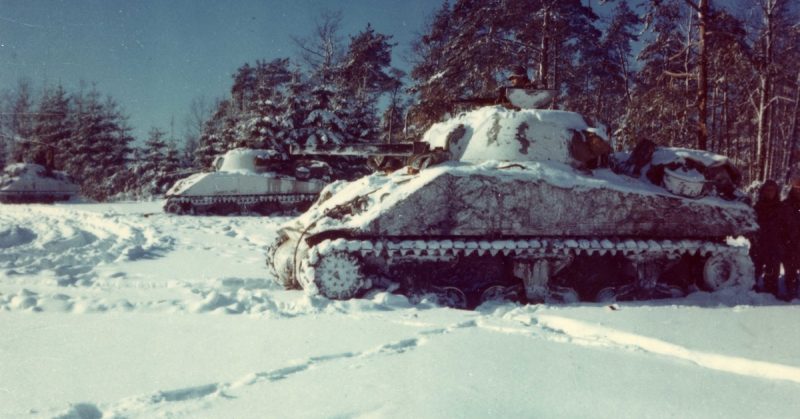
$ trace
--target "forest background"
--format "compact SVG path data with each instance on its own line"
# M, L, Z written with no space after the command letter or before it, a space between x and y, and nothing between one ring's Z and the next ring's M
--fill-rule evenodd
M409 45L398 45L390 34L381 33L367 23L356 34L342 34L342 11L320 11L308 31L291 36L294 55L241 63L231 80L229 94L212 100L202 96L193 100L182 121L150 129L145 138L135 138L127 116L116 100L88 81L71 90L60 83L36 85L26 77L0 90L0 167L17 162L31 162L68 173L81 184L83 195L94 199L143 198L163 194L174 181L192 171L208 170L213 157L235 147L268 148L287 153L290 146L326 146L368 142L397 142L418 140L429 126L465 108L454 105L477 98L495 97L510 75L520 65L537 85L558 91L552 107L582 113L592 124L605 126L617 150L629 149L644 138L661 145L704 149L729 156L743 171L746 184L771 178L782 182L795 174L800 158L798 147L798 120L800 113L800 4L790 0L745 0L729 2L707 0L589 1L555 0L460 0L441 2ZM407 69L391 61L395 48L404 48Z

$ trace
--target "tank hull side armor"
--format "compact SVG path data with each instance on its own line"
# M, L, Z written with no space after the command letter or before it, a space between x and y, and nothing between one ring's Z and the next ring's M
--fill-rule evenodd
M62 172L55 171L48 173L43 166L34 164L18 163L7 167L5 171L0 172L0 203L49 203L69 200L78 194L79 190L78 186L71 181L67 175Z
M503 296L522 301L626 299L681 295L694 285L710 289L752 283L752 267L747 256L747 246L728 243L728 237L751 233L757 228L752 210L746 204L713 198L693 200L651 190L639 179L621 187L619 182L604 183L564 167L548 165L547 176L537 176L538 163L528 162L512 168L498 169L496 165L435 167L418 176L372 177L340 187L328 200L322 200L299 219L283 227L267 258L279 283L336 298L349 298L374 285L368 278L381 278L401 285L405 293L438 292L448 305L455 292L457 305L475 306L486 298ZM351 267L344 271L352 277L353 263L361 267L360 275L347 286L342 284L343 272L331 272L334 267ZM335 258L319 270L317 263ZM569 181L553 182L560 177L571 177Z
M414 231L433 236L465 236L502 237L525 236L644 236L650 238L673 238L700 239L741 234L743 225L748 232L755 229L750 208L740 203L713 205L701 200L690 200L665 194L646 194L602 188L567 188L550 184L543 180L508 178L486 174L463 175L443 173L427 185L411 194L390 209L385 208L370 222L357 230L357 234L372 236L402 236Z

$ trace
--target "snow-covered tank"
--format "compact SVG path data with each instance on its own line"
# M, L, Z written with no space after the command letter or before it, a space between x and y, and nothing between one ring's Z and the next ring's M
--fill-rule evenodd
M16 163L6 167L0 175L0 202L7 203L51 203L55 201L69 200L78 193L79 187L72 182L68 175L59 171L49 171L41 165L28 163Z
M312 160L291 160L284 155L273 150L258 150L238 148L216 158L213 164L215 172L196 173L175 183L166 194L165 212L179 214L206 214L255 213L268 214L307 209L317 197L319 193L330 180L330 168L326 163Z
M661 154L680 156L675 150L657 150L662 161L649 161L637 166L634 174L625 171L627 154L613 154L602 129L591 128L580 114L565 111L521 109L492 106L471 111L431 127L423 139L432 151L414 159L408 168L389 173L376 173L352 182L337 182L327 187L310 210L284 225L268 251L267 263L281 285L340 300L358 296L373 288L383 288L414 296L433 296L449 306L472 307L486 300L555 301L638 299L678 296L697 288L712 289L753 285L753 268L743 236L758 229L753 211L746 203L720 197L697 170L684 173L671 165L669 189L686 194L676 194L645 176L654 167L672 162ZM704 196L691 182L700 182Z

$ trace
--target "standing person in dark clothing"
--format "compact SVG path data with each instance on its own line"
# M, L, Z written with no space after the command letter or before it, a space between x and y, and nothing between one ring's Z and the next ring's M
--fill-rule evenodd
M751 256L754 262L756 279L763 277L764 290L778 297L778 280L783 251L786 241L786 230L784 226L786 209L784 205L780 200L780 188L774 180L767 180L760 189L757 202L754 206L759 226L759 230L753 241L751 248Z
M791 188L787 197L783 202L784 210L784 225L786 229L786 244L782 261L784 265L785 272L786 300L789 301L798 297L798 269L800 269L800 178L794 178L791 182Z

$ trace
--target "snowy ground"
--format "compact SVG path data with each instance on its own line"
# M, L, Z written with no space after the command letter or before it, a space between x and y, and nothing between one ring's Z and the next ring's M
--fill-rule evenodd
M264 249L282 219L249 217L178 217L162 214L159 202L142 204L26 206L0 205L0 417L310 417L314 418L439 417L654 417L707 418L798 417L800 406L800 309L755 293L698 294L679 300L614 305L520 306L511 304L484 306L473 312L410 304L404 298L380 293L367 300L332 302L275 288L264 266Z

